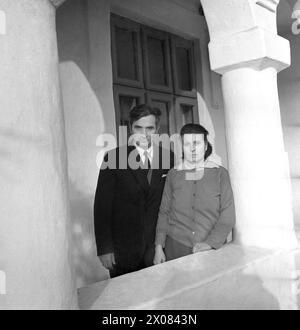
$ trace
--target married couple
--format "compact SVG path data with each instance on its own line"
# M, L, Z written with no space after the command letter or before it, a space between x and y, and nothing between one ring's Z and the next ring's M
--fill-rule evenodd
M174 154L169 150L169 155L160 147L154 146L151 137L159 132L160 110L144 104L134 107L130 113L130 126L132 137L130 145L109 151L104 158L97 184L94 207L94 219L97 253L103 266L109 270L111 278L142 269L147 267L194 253L220 248L225 242L235 223L235 212L233 196L229 176L226 169L210 161L209 157L212 153L212 147L207 138L209 132L199 124L188 124L182 127L180 134L183 154L180 162L174 165ZM124 147L128 156L126 168L118 166L120 157L124 154ZM115 159L116 169L105 165L110 157ZM133 156L140 166L132 169L129 158ZM163 158L167 156L170 161L167 167Z

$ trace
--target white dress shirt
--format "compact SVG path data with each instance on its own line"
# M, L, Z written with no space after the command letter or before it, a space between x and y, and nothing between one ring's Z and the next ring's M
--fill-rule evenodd
M153 157L153 145L151 145L151 147L147 149L146 150L138 146L136 146L136 148L138 152L143 163L144 165L145 161L145 150L148 154L148 157L151 165L152 165Z

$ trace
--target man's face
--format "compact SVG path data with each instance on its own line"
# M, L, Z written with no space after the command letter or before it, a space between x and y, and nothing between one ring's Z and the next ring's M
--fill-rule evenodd
M137 146L138 146L146 150L147 149L151 146L151 135L153 134L157 134L158 130L158 128L156 125L156 119L154 115L150 115L141 118L137 121L133 122L131 130L134 136L133 138Z
M183 137L183 145L184 157L188 162L193 163L198 163L204 161L204 158L206 150L206 145L204 139L204 135L202 134L185 134Z

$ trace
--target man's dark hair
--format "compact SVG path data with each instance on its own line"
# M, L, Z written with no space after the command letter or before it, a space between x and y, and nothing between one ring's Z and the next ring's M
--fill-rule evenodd
M180 132L181 137L183 140L183 136L186 134L203 134L204 136L204 141L207 146L207 149L204 156L204 160L205 160L211 155L213 150L212 146L208 140L207 137L209 133L208 132L204 127L198 124L194 124L190 123L192 124L187 124L183 126Z
M158 126L160 119L161 113L160 109L152 107L149 105L145 104L141 104L141 105L136 106L131 110L129 114L130 126L131 127L134 122L144 117L151 115L155 116L156 122L156 127Z

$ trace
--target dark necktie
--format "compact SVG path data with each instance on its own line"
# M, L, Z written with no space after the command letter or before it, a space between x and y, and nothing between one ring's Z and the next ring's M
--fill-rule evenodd
M151 164L148 152L146 151L144 151L145 160L144 162L145 166L147 163L147 178L149 185L151 184L152 172Z

